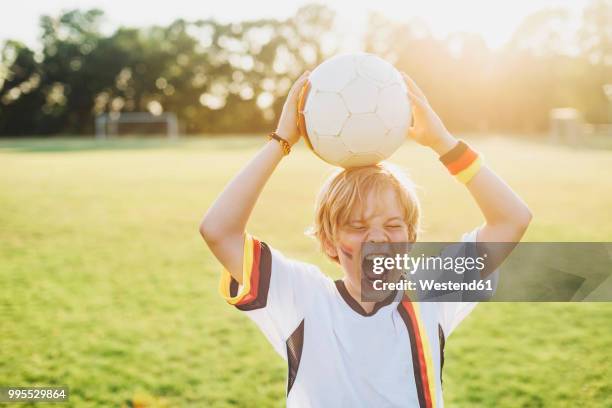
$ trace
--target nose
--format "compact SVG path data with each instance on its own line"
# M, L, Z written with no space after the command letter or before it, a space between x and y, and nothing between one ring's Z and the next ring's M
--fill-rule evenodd
M367 242L374 243L388 242L389 240L386 234L383 230L376 228L372 228L374 229L371 229L366 240Z

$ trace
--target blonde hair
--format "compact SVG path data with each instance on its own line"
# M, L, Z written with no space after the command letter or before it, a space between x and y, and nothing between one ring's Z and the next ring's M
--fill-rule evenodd
M340 169L334 172L324 183L318 195L315 205L315 213L314 224L306 233L315 238L319 243L321 250L325 253L324 242L333 243L337 235L338 227L347 223L352 210L356 204L362 204L370 192L379 193L384 189L390 187L396 192L400 204L404 211L404 220L408 227L409 242L416 241L419 230L420 206L416 194L414 184L400 168L387 163L382 163L376 165L346 169ZM338 257L328 257L338 263Z

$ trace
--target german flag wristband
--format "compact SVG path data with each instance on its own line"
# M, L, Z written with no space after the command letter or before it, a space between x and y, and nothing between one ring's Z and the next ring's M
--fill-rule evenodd
M469 147L464 141L460 140L456 146L448 152L443 155L439 158L451 174L461 183L466 184L476 175L482 166L482 159L481 155Z

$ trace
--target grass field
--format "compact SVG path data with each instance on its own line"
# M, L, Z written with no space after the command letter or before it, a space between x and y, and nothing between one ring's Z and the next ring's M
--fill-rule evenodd
M170 143L164 140L10 140L0 142L0 385L69 385L71 394L69 406L178 406L253 407L284 406L286 367L253 324L216 295L219 267L197 233L199 219L224 185L263 142L255 138L210 138ZM444 370L445 399L447 407L612 407L612 304L496 304L481 304L448 340ZM492 137L473 141L491 166L529 203L535 217L525 240L535 241L612 241L612 151L580 150ZM315 192L331 169L301 146L282 162L266 188L249 225L249 231L290 256L316 264L333 277L340 271L317 252L316 244L302 233L311 221ZM478 210L464 189L450 178L432 153L411 144L403 147L391 160L408 168L418 186L424 210L424 240L453 240L482 222Z

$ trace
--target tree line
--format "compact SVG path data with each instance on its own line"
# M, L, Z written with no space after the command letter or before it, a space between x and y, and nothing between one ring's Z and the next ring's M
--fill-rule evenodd
M258 132L270 129L280 112L284 97L292 82L304 69L310 69L338 51L339 38L334 29L335 13L324 5L307 5L285 20L265 19L224 24L211 19L193 21L177 20L167 26L121 27L106 35L100 30L104 14L99 10L70 10L57 16L41 16L41 48L34 50L17 41L5 41L0 56L0 136L91 134L94 128L94 118L101 113L139 111L177 113L183 133L213 133ZM568 15L564 9L547 9L529 16L516 31L511 41L501 49L490 50L480 35L461 33L442 39L434 37L425 24L417 20L400 23L378 14L370 15L363 50L380 55L411 75L423 88L432 104L452 130L534 132L547 129L549 109L569 105L580 110L588 122L603 123L609 120L610 106L603 91L606 82L612 82L612 34L608 28L612 17L612 0L593 0L585 10L575 38L565 38Z

